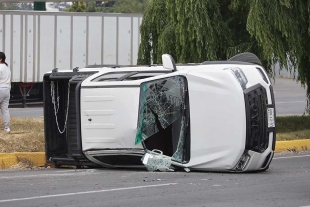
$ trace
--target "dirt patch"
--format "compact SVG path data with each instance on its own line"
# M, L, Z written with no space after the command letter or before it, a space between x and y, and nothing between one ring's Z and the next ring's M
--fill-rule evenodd
M44 118L19 118L11 117L11 133L6 133L3 129L3 121L4 120L0 119L0 153L24 152L44 152L45 150L44 145L45 147L44 138Z

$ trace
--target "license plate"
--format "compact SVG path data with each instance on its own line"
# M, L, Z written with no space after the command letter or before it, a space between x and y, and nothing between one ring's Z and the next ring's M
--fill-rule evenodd
M268 123L268 128L272 128L275 127L275 121L274 112L274 108L269 108L267 109Z

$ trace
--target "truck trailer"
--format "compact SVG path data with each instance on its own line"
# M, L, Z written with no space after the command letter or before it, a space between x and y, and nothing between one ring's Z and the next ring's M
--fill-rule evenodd
M43 75L52 68L59 68L59 70L70 70L77 67L82 68L88 65L135 65L137 62L138 51L140 40L140 33L139 28L142 21L142 14L123 14L101 13L88 13L24 11L0 11L0 51L6 52L7 62L12 72L12 84L11 99L15 98L22 99L23 103L32 96L43 99Z

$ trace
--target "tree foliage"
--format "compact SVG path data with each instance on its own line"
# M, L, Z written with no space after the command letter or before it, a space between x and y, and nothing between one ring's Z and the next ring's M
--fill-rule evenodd
M144 18L141 27L141 43L139 49L138 64L143 64L160 63L162 54L167 53L171 54L177 62L183 63L190 62L201 62L207 60L221 60L226 59L238 53L245 52L254 52L261 60L268 72L271 72L271 66L276 63L280 63L281 68L298 71L298 75L297 79L304 85L310 85L310 0L277 0L273 1L259 0L207 0L203 1L181 0L152 0L145 12ZM310 101L310 86L307 90L308 99ZM308 110L310 105L308 101Z
M73 2L72 6L66 10L69 12L96 12L117 13L143 13L146 8L148 4L149 0L105 0L103 6L98 6L96 2L95 1L83 2Z
M0 3L0 10L29 10L33 8L32 4L30 3Z
M307 85L307 91L308 101L310 98L310 54L309 50L310 44L310 0L288 0L266 1L261 0L251 1L247 0L246 4L248 8L247 27L248 32L254 37L262 51L265 59L273 63L279 62L281 66L293 71L298 70L298 75L297 79L300 80L303 85ZM238 0L234 0L235 5L238 7L245 3ZM309 100L308 102L308 113L309 111Z
M117 0L113 6L110 11L116 13L143 13L146 8L148 4L149 0Z
M164 0L152 0L145 12L143 21L141 27L141 44L139 50L138 64L161 63L161 54L168 53L172 55L177 62L201 62L207 60L219 60L226 59L240 52L246 51L253 52L259 55L261 52L256 40L250 35L246 28L246 24L248 8L233 7L231 0L217 0L199 1L177 0L166 1Z
M94 2L73 2L71 6L72 7L67 8L66 11L69 12L95 12L95 10L93 10L93 6ZM89 4L90 6L90 7L88 6Z

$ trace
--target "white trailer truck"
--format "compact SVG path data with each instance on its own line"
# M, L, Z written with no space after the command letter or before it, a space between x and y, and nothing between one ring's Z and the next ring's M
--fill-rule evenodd
M32 95L42 98L42 83L44 74L54 68L59 68L59 70L66 70L89 65L135 65L137 60L138 51L140 40L139 26L142 21L142 14L119 14L95 13L45 12L0 11L0 50L6 53L7 57L7 61L12 72L12 98L22 98L24 105L27 96Z

